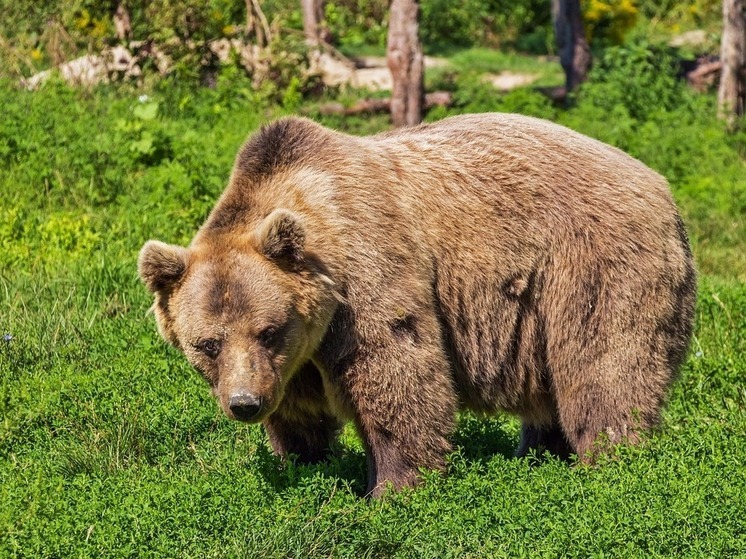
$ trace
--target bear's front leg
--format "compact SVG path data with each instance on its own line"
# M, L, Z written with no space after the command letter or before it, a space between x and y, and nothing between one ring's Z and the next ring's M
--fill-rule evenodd
M296 455L301 463L316 463L325 459L341 426L339 421L329 413L328 406L319 372L313 364L309 362L302 368L288 384L284 397L278 409L263 422L273 449L274 453L281 456Z
M447 361L438 347L427 347L417 335L399 338L384 346L380 345L373 351L360 352L367 357L357 361L346 374L348 391L356 416L356 424L366 447L368 467L368 495L378 497L390 486L394 489L415 485L418 481L420 468L443 470L451 447L449 439L455 425L456 400Z

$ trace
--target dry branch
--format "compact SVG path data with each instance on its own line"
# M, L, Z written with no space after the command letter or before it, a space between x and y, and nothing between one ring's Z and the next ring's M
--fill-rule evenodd
M705 92L717 82L722 70L722 63L718 60L701 62L692 70L686 73L687 82L696 90L700 92Z

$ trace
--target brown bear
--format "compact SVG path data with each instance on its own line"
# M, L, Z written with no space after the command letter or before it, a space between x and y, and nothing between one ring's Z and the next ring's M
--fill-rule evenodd
M621 151L549 122L508 113L451 117L440 122L360 138L339 133L302 118L284 118L259 130L239 151L228 187L188 248L148 240L139 254L139 275L155 297L154 309L160 332L202 373L228 417L264 424L275 452L312 462L323 458L343 421L353 421L367 449L369 494L377 496L390 484L396 488L416 484L419 468L443 469L458 409L489 413L503 410L520 416L523 426L518 456L543 448L561 456L591 456L602 447L625 440L634 442L640 433L656 424L668 388L684 358L692 330L696 288L695 271L686 233L664 178Z

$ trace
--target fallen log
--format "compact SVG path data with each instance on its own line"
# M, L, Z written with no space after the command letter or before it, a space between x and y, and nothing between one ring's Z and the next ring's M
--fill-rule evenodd
M349 116L367 113L371 113L390 112L391 98L384 98L382 99L363 99L348 107L340 103L328 103L320 106L318 110L323 115L340 115ZM437 91L425 95L425 109L427 110L436 106L450 107L453 103L453 96L451 92L445 91Z
M722 63L717 59L712 61L700 61L697 67L691 71L687 72L686 77L688 83L698 92L705 92L716 85L719 81L722 68Z

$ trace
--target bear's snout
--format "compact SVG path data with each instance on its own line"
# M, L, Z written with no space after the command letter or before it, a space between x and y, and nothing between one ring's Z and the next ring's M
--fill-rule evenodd
M229 401L229 407L231 412L236 419L243 421L250 421L254 419L260 414L262 407L262 398L243 392L231 394Z

